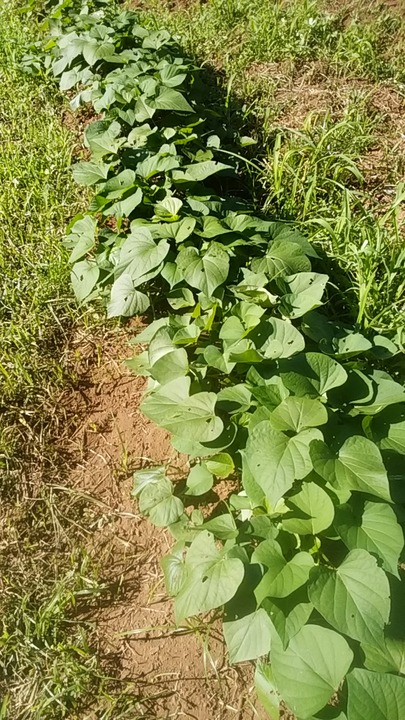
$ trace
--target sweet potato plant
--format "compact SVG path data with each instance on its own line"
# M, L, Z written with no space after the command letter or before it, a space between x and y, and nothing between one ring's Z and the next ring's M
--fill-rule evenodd
M142 409L146 416L171 433L174 448L190 457L191 471L180 493L161 466L136 472L134 489L140 508L158 527L169 526L176 543L162 562L167 588L173 598L176 621L181 625L190 617L217 609L222 613L224 635L231 663L257 659L256 689L271 718L278 718L281 699L299 719L332 718L343 720L402 720L405 716L405 641L400 622L404 604L403 555L405 420L405 390L399 379L386 372L387 364L401 351L392 340L336 321L331 281L315 248L293 225L255 214L243 176L243 147L250 141L229 125L225 110L211 103L212 89L205 72L184 55L168 32L143 26L135 12L126 12L108 2L79 3L67 0L49 8L47 62L75 109L87 104L98 118L84 132L90 158L73 166L75 180L94 189L88 212L71 221L66 242L71 251L73 287L79 302L103 301L110 317L149 313L150 325L134 339L140 348L131 362L132 370L150 378ZM202 510L186 511L192 501L201 507L219 479L233 479L222 513L207 518Z

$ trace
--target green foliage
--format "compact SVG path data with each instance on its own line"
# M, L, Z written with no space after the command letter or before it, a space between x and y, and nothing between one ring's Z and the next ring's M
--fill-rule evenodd
M168 525L178 543L162 563L178 624L197 614L224 608L225 636L233 662L265 656L257 675L258 689L272 715L280 697L303 720L318 714L335 694L340 717L360 718L359 699L367 694L365 677L376 674L375 704L379 705L379 672L382 662L388 673L403 669L400 641L394 621L401 603L399 563L403 552L401 501L404 394L402 385L383 370L378 349L384 348L384 358L395 358L401 350L393 341L329 319L329 278L311 244L295 227L257 216L243 197L238 148L246 142L226 127L223 114L209 111L209 90L200 69L184 56L166 31L144 29L135 13L79 15L70 27L56 29L49 46L62 89L71 91L73 108L88 102L102 117L86 133L92 159L76 166L75 178L95 188L88 214L72 220L67 243L72 252L74 285L79 301L103 300L110 316L127 316L153 308L157 319L135 339L146 348L131 362L135 371L150 377L142 412L173 435L173 446L195 460L182 492L161 467L136 473L134 491L142 511L158 526ZM187 510L188 496L203 496L232 472L237 487L212 517ZM401 687L404 680L388 674L386 687ZM354 684L365 688L356 699L350 693ZM369 696L366 715L377 713ZM349 700L341 687L347 677Z
M403 200L403 153L397 152L398 126L395 107L402 102L400 84L405 76L402 60L405 35L404 17L391 5L365 2L335 4L318 0L294 0L263 3L259 0L213 0L209 2L173 3L162 0L143 0L145 22L154 27L162 23L175 33L189 52L201 62L222 69L218 79L227 90L228 118L232 118L236 103L232 101L232 93L239 98L263 150L263 171L255 187L256 194L271 214L302 221L303 226L336 262L333 266L335 281L344 291L338 304L340 321L346 315L357 320L359 325L384 331L404 329L404 222L400 204ZM383 103L375 102L382 92L386 98ZM386 193L387 188L396 186L396 192Z

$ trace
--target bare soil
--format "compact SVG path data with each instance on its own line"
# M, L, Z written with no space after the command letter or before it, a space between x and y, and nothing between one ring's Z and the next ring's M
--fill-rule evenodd
M78 335L69 350L76 374L75 387L63 393L58 402L65 415L66 434L63 447L71 468L66 482L74 492L90 498L87 527L89 532L88 548L98 566L100 574L114 591L109 598L102 601L86 618L95 623L98 649L106 664L120 679L133 682L135 693L141 695L146 718L191 718L197 720L250 720L264 718L253 693L253 671L250 663L230 668L227 663L218 623L208 622L202 627L197 622L179 631L174 624L171 599L167 597L159 559L171 548L172 540L168 532L154 527L138 513L135 501L131 497L131 475L134 469L154 464L166 464L174 477L184 476L187 471L187 460L172 450L168 434L155 426L140 413L139 406L144 389L144 379L130 375L121 361L132 354L124 333L116 332L99 340Z

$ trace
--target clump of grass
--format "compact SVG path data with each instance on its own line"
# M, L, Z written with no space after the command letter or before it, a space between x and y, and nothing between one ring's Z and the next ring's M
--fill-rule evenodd
M329 114L322 117L312 115L307 118L302 131L285 131L276 136L272 149L264 163L262 178L265 194L264 209L300 223L313 240L321 245L330 257L335 258L349 280L350 293L346 294L348 284L344 287L348 318L361 326L384 332L402 330L405 324L404 241L405 224L400 212L405 196L403 184L398 183L394 197L382 206L366 190L364 177L359 167L361 157L375 144L374 129L376 121L366 114L360 103L348 107L342 119L338 122Z
M135 719L141 716L140 705L132 684L118 681L103 668L93 646L97 646L97 632L90 618L100 600L111 600L111 587L102 581L88 553L80 547L80 498L58 492L51 486L44 486L39 495L20 504L18 508L4 505L2 528L2 592L0 600L2 627L0 634L0 718L23 720L57 720L96 717L105 720Z
M373 122L358 104L349 105L339 123L330 112L322 116L315 113L308 115L301 130L282 129L276 136L264 165L263 179L266 190L265 209L272 209L299 221L304 221L316 214L330 213L340 202L342 191L346 187L358 188L362 186L364 179L358 167L358 162L361 156L373 143Z
M27 21L18 13L15 2L5 2L0 9L0 268L2 287L0 309L0 403L3 407L3 418L0 424L0 459L10 460L15 450L16 435L13 428L15 421L25 424L40 405L48 385L61 381L60 349L69 327L77 315L70 293L67 255L60 241L66 221L80 209L82 201L74 185L69 168L75 138L61 123L62 108L52 87L32 80L22 73L19 64L26 43L32 36L33 20Z

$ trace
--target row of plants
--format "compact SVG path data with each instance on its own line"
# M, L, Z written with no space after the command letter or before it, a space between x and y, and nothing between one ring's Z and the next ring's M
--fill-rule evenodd
M166 30L151 30L139 24L139 16L107 2L80 3L68 0L48 6L45 68L53 72L74 109L88 105L96 118L84 131L88 158L72 167L76 181L95 190L87 213L73 218L65 241L71 252L73 290L80 303L102 301L110 318L149 314L150 324L133 340L139 349L130 363L132 370L149 378L142 412L172 435L173 447L190 457L191 470L185 484L173 484L164 466L135 472L134 492L141 510L159 527L170 527L176 544L162 562L168 593L173 596L177 624L184 624L192 616L217 610L224 616L224 635L231 663L257 659L256 690L271 719L279 717L281 700L300 719L401 720L405 711L405 639L400 624L403 595L403 524L405 432L405 393L398 370L400 349L392 339L337 322L332 308L338 290L324 270L327 262L294 226L255 214L247 193L243 147L253 142L230 125L207 74L186 57ZM230 478L228 498L209 517L206 508L218 481Z

